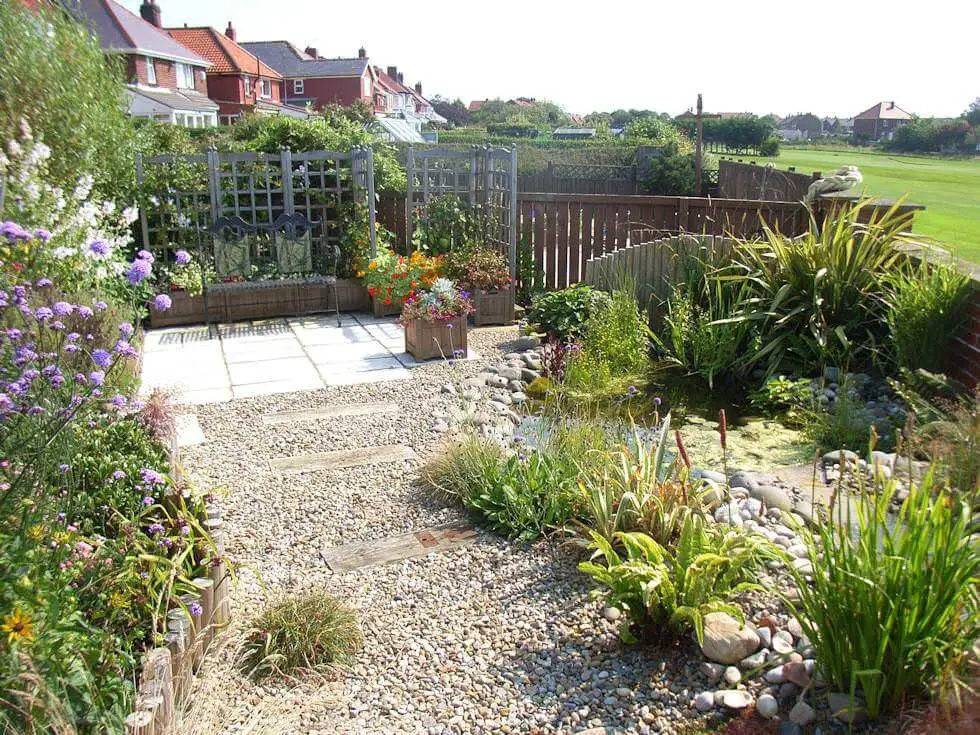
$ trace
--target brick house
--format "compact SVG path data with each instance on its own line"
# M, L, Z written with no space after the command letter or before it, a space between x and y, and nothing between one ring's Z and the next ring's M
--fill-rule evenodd
M209 27L166 28L169 35L181 44L211 62L207 79L208 97L218 105L219 121L223 124L232 124L247 113L278 114L304 118L309 116L304 108L284 104L284 79L280 73L263 62L237 43L235 30L230 21L224 33Z
M128 83L128 111L132 117L144 117L187 127L204 127L217 124L218 105L208 99L206 73L210 62L177 42L160 29L161 10L154 0L144 0L138 16L112 0L73 0L59 4L94 32L106 54L123 56Z
M873 141L884 139L891 139L898 127L908 123L913 119L912 115L896 105L894 101L887 101L878 103L853 118L853 133Z
M426 122L446 123L446 119L436 112L429 101L423 97L421 82L416 82L414 88L404 85L404 75L393 65L384 70L375 65L372 70L375 81L374 110L378 117L391 116L402 118L419 133Z
M327 59L319 56L316 48L306 48L303 52L287 41L263 41L259 42L243 42L241 46L277 72L281 74L285 82L285 103L302 107L309 105L315 110L329 104L348 106L359 100L375 108L375 80L365 50L360 48L358 58L343 58Z

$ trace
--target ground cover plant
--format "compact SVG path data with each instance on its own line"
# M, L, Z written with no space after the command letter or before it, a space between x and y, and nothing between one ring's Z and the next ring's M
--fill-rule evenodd
M591 316L610 303L608 294L584 284L579 284L557 291L545 292L535 297L528 313L528 319L531 324L536 325L541 333L552 336L562 341L574 341L581 337Z
M942 246L951 250L953 254L975 263L980 261L980 206L976 193L980 187L980 158L951 158L903 155L851 148L825 150L812 147L784 147L776 159L745 157L760 163L774 162L779 168L795 166L798 171L830 173L843 165L858 165L863 175L862 191L885 197L908 197L910 201L927 206L925 211L916 213L914 235L934 239Z

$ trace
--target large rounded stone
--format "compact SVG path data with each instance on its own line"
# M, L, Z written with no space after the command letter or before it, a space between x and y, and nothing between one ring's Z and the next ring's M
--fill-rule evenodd
M740 624L734 617L722 612L716 612L705 615L702 651L709 660L724 664L736 664L756 651L760 644L760 638L755 630Z
M778 712L779 707L777 699L770 694L766 693L759 696L756 705L756 711L763 717L768 719L774 717Z

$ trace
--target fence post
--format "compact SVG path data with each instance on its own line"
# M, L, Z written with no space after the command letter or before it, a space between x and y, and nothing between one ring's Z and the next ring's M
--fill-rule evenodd
M212 224L221 216L221 192L219 176L219 166L220 164L218 150L213 146L208 149L206 157L208 173L208 180L210 199L210 210Z
M366 147L367 165L367 190L369 213L369 220L371 251L372 258L377 255L376 211L376 202L374 172L374 166L373 147Z
M140 199L140 204L139 208L141 235L143 248L149 250L150 248L148 229L148 222L144 206L142 204L142 199L144 180L143 155L141 151L137 151L135 161L137 184L137 194ZM3 208L3 182L0 180L0 212Z
M517 170L517 150L516 145L511 148L510 155L510 212L509 235L509 257L512 280L516 283L517 273L517 239L518 217Z
M293 191L292 176L293 178L291 151L289 147L284 147L280 153L280 163L282 175L283 207L284 213L290 215L294 213L295 205Z
M413 233L413 226L412 215L415 170L414 149L411 145L408 148L408 153L406 166L407 180L407 187L405 207L406 223L405 228L406 252L410 251Z

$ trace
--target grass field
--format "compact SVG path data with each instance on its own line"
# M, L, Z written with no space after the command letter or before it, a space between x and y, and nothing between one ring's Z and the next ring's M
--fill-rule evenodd
M773 159L745 156L737 156L743 160L754 160L760 163L773 161L780 170L792 166L804 173L819 171L825 175L844 165L857 165L863 176L863 185L867 193L881 196L896 197L907 194L909 201L926 206L926 211L917 214L913 232L933 239L960 257L980 264L980 158L966 159L945 159L848 150L797 148L784 146L779 156Z

